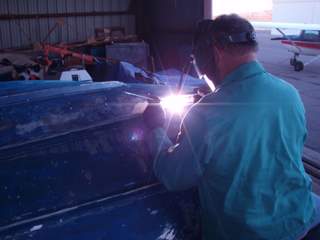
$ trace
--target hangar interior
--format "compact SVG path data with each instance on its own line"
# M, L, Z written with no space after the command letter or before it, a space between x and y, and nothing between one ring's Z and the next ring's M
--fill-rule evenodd
M204 16L210 16L211 0L202 1L190 0L185 1L179 0L152 1L142 0L59 0L50 1L30 0L23 1L16 0L12 1L1 1L0 8L0 53L4 54L11 53L17 53L28 54L33 62L37 57L47 54L47 58L64 57L70 53L57 49L49 48L52 46L73 51L77 53L103 58L115 58L122 61L123 56L116 56L112 48L107 54L106 46L111 46L114 42L121 43L138 43L145 42L148 46L134 46L129 44L123 51L134 51L146 55L147 61L141 65L149 70L161 70L171 68L182 68L191 50L192 34L196 22ZM66 66L80 65L84 63L79 57L74 59ZM51 79L50 76L45 75L41 78ZM0 69L0 74L5 71ZM52 60L46 58L47 62ZM2 56L2 60L7 56Z
M17 0L0 0L0 81L23 80L50 80L46 81L16 81L12 84L4 82L0 89L0 202L0 239L143 239L200 239L200 210L196 190L172 194L159 184L153 172L153 160L147 152L146 128L143 123L141 116L151 96L166 97L173 92L188 93L194 103L194 93L203 87L203 80L193 78L195 73L191 71L186 88L180 92L186 64L190 62L193 36L197 21L212 16L213 0ZM319 165L307 159L320 157L316 152L304 152L304 166L314 180L316 192L320 192L320 180ZM176 119L170 119L171 139L175 139L180 127L181 115ZM95 82L113 81L108 84L91 84ZM167 72L174 76L170 78L162 72ZM162 84L173 81L173 86ZM273 1L279 4L286 1Z
M156 180L152 170L152 160L147 152L145 135L148 131L144 125L141 116L146 106L149 95L164 97L172 93L171 87L156 81L153 73L165 69L181 69L191 52L192 36L197 21L203 18L206 2L195 0L45 0L0 1L0 78L1 82L0 95L0 164L1 198L0 239L24 239L28 236L37 239L156 239L166 235L199 235L198 216L194 201L194 192L175 194L169 193ZM82 70L87 70L93 77L107 74L109 79L102 78L103 83L94 83L88 79L80 79ZM187 89L190 93L203 81L189 77L188 82L196 84ZM181 119L179 115L172 130L175 139ZM180 82L180 71L174 70L173 80ZM125 78L137 84L126 84ZM120 67L131 71L119 71ZM120 65L124 60L129 63ZM163 76L164 82L169 77Z

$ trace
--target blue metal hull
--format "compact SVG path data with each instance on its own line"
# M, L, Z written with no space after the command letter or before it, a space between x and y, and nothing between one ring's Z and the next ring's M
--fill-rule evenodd
M32 86L32 83L12 83L0 90L0 117L1 121L0 132L0 196L1 215L0 220L0 238L24 239L31 236L36 239L168 239L159 237L167 231L170 236L182 236L185 227L190 225L195 215L194 193L172 194L158 186L152 170L152 161L147 150L144 136L148 133L140 116L147 104L146 99L128 93L163 95L168 94L168 88L142 85L127 85L116 83L78 84L63 83L50 87L46 84ZM195 229L189 227L188 234Z

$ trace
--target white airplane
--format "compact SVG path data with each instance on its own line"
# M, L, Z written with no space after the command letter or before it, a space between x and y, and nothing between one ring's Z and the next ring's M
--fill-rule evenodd
M255 28L268 29L276 29L284 37L280 38L274 38L271 40L280 40L283 45L291 52L293 53L293 57L290 60L290 65L293 66L295 71L302 71L305 66L317 60L320 56L320 24L310 24L288 23L266 22L251 22ZM298 60L299 55L314 56L312 60L304 64L302 61ZM286 29L297 30L301 30L300 35L287 35L282 31Z

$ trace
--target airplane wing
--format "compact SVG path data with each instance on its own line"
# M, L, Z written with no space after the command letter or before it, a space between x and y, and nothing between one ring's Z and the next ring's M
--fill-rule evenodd
M274 22L260 22L252 21L251 23L255 28L274 29L287 29L306 30L320 30L320 24L312 24L296 23L292 23Z
M274 38L271 40L282 40L284 39L289 40L292 46L295 50L294 51L300 54L301 52L301 48L295 44L295 43L291 38L291 37L286 34L283 30L287 29L302 30L306 30L306 27L310 27L312 28L307 30L315 29L317 30L316 26L310 26L310 24L287 23L277 22L251 22L251 24L255 27L253 28L268 29L275 29L284 37L280 39L278 38ZM318 29L320 29L320 24L319 27Z

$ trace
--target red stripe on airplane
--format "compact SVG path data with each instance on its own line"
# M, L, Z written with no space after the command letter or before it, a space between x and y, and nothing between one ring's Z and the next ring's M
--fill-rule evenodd
M297 46L299 47L313 49L320 49L320 43L318 42L314 42L298 41L293 41L293 44L292 41L286 40L285 40L280 41L284 44Z

